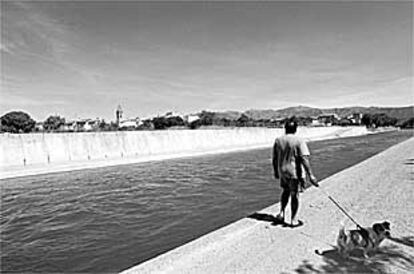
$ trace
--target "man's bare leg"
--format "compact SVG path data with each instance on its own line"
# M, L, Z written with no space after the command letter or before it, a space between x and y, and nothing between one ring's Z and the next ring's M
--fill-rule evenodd
M300 223L296 220L296 216L299 206L299 197L298 199L299 193L296 191L292 191L290 192L291 200L291 215L292 213L291 220L291 225L294 226L298 225Z
M285 211L285 209L289 201L290 193L289 189L285 188L284 187L281 196L281 203L280 212L276 217L278 221L284 221Z

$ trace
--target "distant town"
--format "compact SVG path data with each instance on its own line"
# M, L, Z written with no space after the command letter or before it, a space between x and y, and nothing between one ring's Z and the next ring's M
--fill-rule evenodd
M295 120L300 126L317 127L342 126L357 126L364 125L368 127L379 127L394 126L404 128L413 128L414 120L413 107L397 108L364 108L360 107L354 108L333 109L329 111L300 106L275 111L271 110L258 110L242 112L232 111L222 112L204 111L194 114L185 114L170 112L155 117L143 118L136 117L132 118L124 118L124 113L122 108L119 104L114 111L114 121L108 122L100 118L91 118L68 120L59 115L51 115L44 121L35 121L26 113L22 111L11 111L5 114L1 118L0 132L19 133L42 132L85 132L114 131L184 129L239 127L264 127L273 128L282 127L287 120Z

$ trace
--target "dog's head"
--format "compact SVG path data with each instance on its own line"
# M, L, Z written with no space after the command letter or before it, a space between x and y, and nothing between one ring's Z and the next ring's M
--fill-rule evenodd
M387 238L391 237L390 230L390 223L386 221L385 221L381 223L376 223L373 225L373 229L378 235L382 237Z

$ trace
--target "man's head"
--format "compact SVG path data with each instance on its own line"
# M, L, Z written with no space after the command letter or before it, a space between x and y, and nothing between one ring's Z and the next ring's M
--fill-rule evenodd
M289 120L291 121L286 121L285 126L285 133L288 134L295 134L297 129L297 122L295 121Z

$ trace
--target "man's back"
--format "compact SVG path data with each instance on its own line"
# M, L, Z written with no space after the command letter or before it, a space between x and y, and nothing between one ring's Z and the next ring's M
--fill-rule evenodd
M310 182L316 186L318 186L317 181L311 169L309 162L309 150L304 140L294 135L297 130L297 123L292 119L285 122L285 131L286 135L276 138L273 149L273 158L272 160L275 178L280 181L280 185L283 190L281 194L281 202L280 213L276 216L276 220L280 222L284 222L285 214L285 208L290 198L291 200L291 227L297 227L304 223L296 219L296 215L299 205L299 186L304 186L305 172L309 176Z
M299 156L300 157L310 155L309 150L304 140L299 137L292 134L286 134L276 139L274 146L273 156L276 160L275 164L277 165L278 172L280 177L284 179L297 179L302 177L302 168Z

